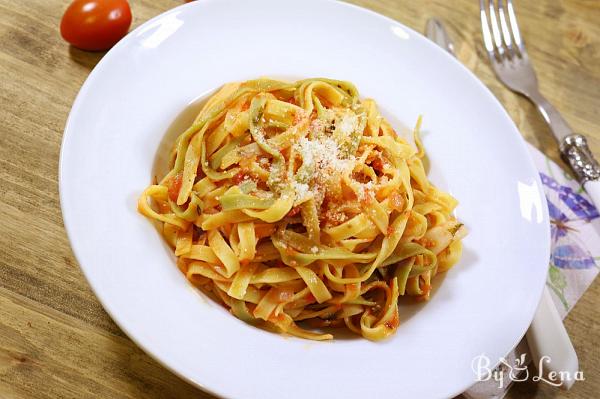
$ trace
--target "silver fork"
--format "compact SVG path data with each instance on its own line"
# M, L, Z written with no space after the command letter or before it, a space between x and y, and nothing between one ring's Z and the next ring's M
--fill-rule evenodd
M578 180L583 184L596 206L600 206L600 166L589 149L586 138L582 135L575 134L557 110L543 96L539 91L536 75L528 56L517 22L512 0L480 0L480 13L484 43L491 63L497 77L510 89L523 95L533 102L553 133L558 143L561 154L565 162L569 164Z

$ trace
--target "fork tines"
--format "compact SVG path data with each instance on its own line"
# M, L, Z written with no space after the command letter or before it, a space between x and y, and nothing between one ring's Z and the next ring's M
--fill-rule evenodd
M526 56L525 49L518 26L512 0L480 0L480 14L484 43L489 56L495 58L501 62L505 59L512 59L516 57L520 58Z

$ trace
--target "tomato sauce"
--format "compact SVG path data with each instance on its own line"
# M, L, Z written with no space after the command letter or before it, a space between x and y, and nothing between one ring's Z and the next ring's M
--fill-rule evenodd
M179 173L170 179L168 183L168 194L169 198L173 201L177 201L178 196L181 189L182 183L182 172L179 172Z

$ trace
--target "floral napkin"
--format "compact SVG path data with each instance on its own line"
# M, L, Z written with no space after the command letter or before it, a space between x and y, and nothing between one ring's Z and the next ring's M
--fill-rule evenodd
M551 222L551 253L547 283L559 314L564 318L573 307L600 271L600 213L590 200L581 186L556 164L534 147L529 145L530 153L539 172L547 200ZM512 381L505 379L502 384L492 378L477 383L462 394L469 399L500 399L506 396ZM525 338L505 357L507 363L519 365L519 359L532 359Z

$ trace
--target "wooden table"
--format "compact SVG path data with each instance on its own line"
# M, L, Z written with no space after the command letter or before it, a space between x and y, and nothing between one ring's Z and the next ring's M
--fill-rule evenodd
M88 53L71 48L59 37L58 25L68 0L0 0L0 267L0 398L193 398L210 397L169 372L135 346L110 319L92 293L72 253L63 227L59 203L57 177L60 146L64 124L75 96L90 71L104 54ZM600 5L597 0L521 0L516 6L530 55L538 73L542 92L557 106L575 130L588 134L593 152L600 156ZM505 89L493 76L481 46L477 1L351 0L356 3L396 19L420 32L429 16L437 16L444 20L455 39L459 58L485 82L504 105L527 139L555 160L559 161L555 145L546 127L528 102ZM510 398L594 398L600 391L600 280L596 280L565 322L578 353L587 381L576 383L572 391L566 393L547 386L530 383L520 384L508 394ZM151 17L180 4L178 0L132 0L134 25L139 25Z

